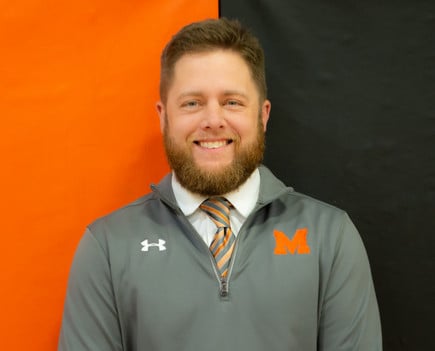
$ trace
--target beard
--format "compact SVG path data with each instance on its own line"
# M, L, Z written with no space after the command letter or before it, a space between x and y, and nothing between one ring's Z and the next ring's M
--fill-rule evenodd
M234 158L230 164L217 170L207 170L203 169L197 165L189 149L180 147L175 144L170 137L168 124L166 121L163 133L164 146L169 165L174 172L178 180L183 187L194 193L209 197L212 196L223 195L236 189L246 181L253 172L260 164L263 158L265 146L265 134L261 118L259 119L256 138L252 143L241 147L239 139L233 141L235 148Z

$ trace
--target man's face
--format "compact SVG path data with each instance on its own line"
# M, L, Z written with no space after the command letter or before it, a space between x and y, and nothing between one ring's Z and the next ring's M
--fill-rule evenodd
M182 185L193 192L209 196L223 194L235 189L245 181L262 160L264 148L264 134L269 116L270 104L268 100L260 102L258 91L250 73L248 66L239 54L228 50L215 50L208 52L188 54L181 57L175 65L173 79L168 91L166 104L159 102L157 106L167 154L170 165Z

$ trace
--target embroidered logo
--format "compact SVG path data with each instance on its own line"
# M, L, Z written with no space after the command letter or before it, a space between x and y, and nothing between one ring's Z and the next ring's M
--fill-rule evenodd
M164 251L166 250L165 243L166 245L166 241L162 239L160 239L159 238L158 243L149 243L147 238L145 240L141 242L142 246L143 246L141 250L142 251L148 252L150 247L158 247L159 251Z
M308 228L301 228L296 230L294 234L292 240L288 237L282 232L278 230L274 230L273 234L275 238L276 244L274 251L274 255L283 255L290 254L294 255L295 253L300 254L310 254L310 248L307 241Z

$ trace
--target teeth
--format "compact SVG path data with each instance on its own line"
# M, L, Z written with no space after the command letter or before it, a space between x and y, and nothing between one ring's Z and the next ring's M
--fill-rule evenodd
M201 147L207 148L210 149L218 148L226 145L228 143L225 141L210 141L206 142L201 142L199 143Z

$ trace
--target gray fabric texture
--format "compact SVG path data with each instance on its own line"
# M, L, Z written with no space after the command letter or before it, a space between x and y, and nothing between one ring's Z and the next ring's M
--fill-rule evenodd
M256 208L241 228L237 240L226 285L227 294L222 294L222 288L211 253L206 245L176 205L169 174L147 195L125 207L92 223L87 229L78 247L71 270L59 343L59 351L170 351L231 351L279 351L290 350L307 351L382 350L381 330L377 303L366 253L359 235L346 213L334 207L296 192L282 183L266 167L260 166L261 183L260 194ZM277 231L285 235L294 246L293 254L287 247L284 254L275 254L278 243L275 235ZM310 249L308 254L296 241L296 231L306 230L306 243Z

